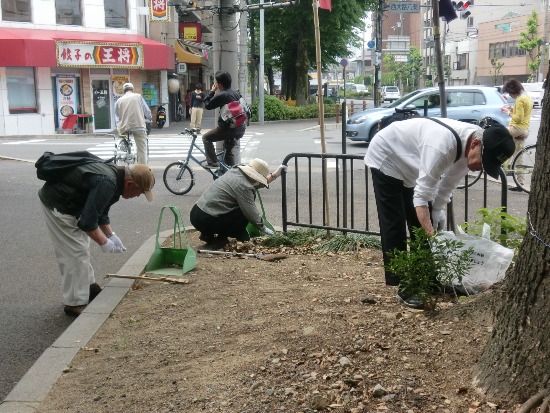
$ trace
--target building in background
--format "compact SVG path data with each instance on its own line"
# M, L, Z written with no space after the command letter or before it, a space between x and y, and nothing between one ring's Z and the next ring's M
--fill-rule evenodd
M122 93L122 85L129 80L134 84L136 92L142 93L152 107L168 102L167 85L167 73L175 69L174 50L169 45L147 38L149 25L164 23L149 22L149 11L147 5L138 5L136 0L110 0L95 2L82 2L78 0L32 1L28 0L2 0L0 14L0 135L42 135L60 132L66 118L73 114L90 115L94 118L85 118L77 125L84 126L83 121L91 121L87 128L97 132L114 130L114 103Z
M441 42L444 64L450 74L446 78L446 85L484 84L492 85L496 82L491 73L492 67L490 61L490 57L496 57L503 63L501 79L496 84L501 84L503 80L513 77L523 80L529 79L528 59L524 52L517 48L519 33L527 29L526 22L534 9L538 14L538 34L548 45L548 0L540 0L519 4L510 0L499 1L497 5L485 0L460 1L454 3L467 3L467 7L457 11L458 18L447 24L444 20L440 20ZM407 41L402 36L409 36L409 45L419 47L426 74L419 80L422 88L427 80L435 80L434 71L436 67L431 0L419 0L420 10L416 13L401 13L390 10L393 0L389 0L386 5L382 21L382 55L389 53L399 56L400 44ZM542 81L548 68L548 52L545 53L538 77L537 81ZM375 27L376 13L373 13L372 27ZM382 73L386 70L382 64Z

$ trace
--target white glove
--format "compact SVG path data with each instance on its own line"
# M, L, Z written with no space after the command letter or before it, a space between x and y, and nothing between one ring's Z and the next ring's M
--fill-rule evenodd
M265 226L263 226L262 231L264 233L268 235L274 235L275 232L271 229Z
M108 238L109 239L113 242L116 247L120 247L122 250L123 251L127 251L127 249L123 244L119 237L113 232Z
M120 246L116 246L114 242L110 239L109 240L108 238L106 243L100 246L101 249L103 253L119 253L123 252L123 250Z
M281 173L284 171L286 172L288 168L286 165L282 165L282 163L272 174L273 177L276 178L280 177Z
M433 228L435 232L443 230L447 229L446 228L446 215L444 211L442 210L432 210L431 215Z

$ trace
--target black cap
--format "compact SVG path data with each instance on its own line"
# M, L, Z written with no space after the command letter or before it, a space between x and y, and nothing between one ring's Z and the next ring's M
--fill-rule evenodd
M202 84L200 83L198 83L195 85L196 89L202 90Z
M482 161L483 167L486 173L495 179L498 179L501 166L504 162L514 154L515 150L515 143L508 129L501 125L494 125L484 130L482 139L483 145L483 149Z

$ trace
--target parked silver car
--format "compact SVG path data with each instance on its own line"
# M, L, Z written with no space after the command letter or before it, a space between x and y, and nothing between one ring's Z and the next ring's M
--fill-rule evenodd
M446 87L447 105L447 117L466 122L476 123L486 116L490 117L496 122L504 126L508 125L510 118L505 112L505 107L509 104L494 87L476 86L452 86ZM351 115L347 121L346 128L346 136L353 141L364 141L369 142L377 131L378 127L378 122L382 117L395 113L395 108L416 110L420 115L424 116L424 105L427 101L427 116L432 117L441 117L439 88L433 87L414 91L386 106L367 110Z

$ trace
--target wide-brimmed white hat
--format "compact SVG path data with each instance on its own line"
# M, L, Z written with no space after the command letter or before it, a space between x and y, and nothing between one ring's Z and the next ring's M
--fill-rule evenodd
M264 161L260 159L256 158L251 161L248 165L238 165L237 167L250 178L267 188L268 186L267 177L269 174L269 169L268 164Z

